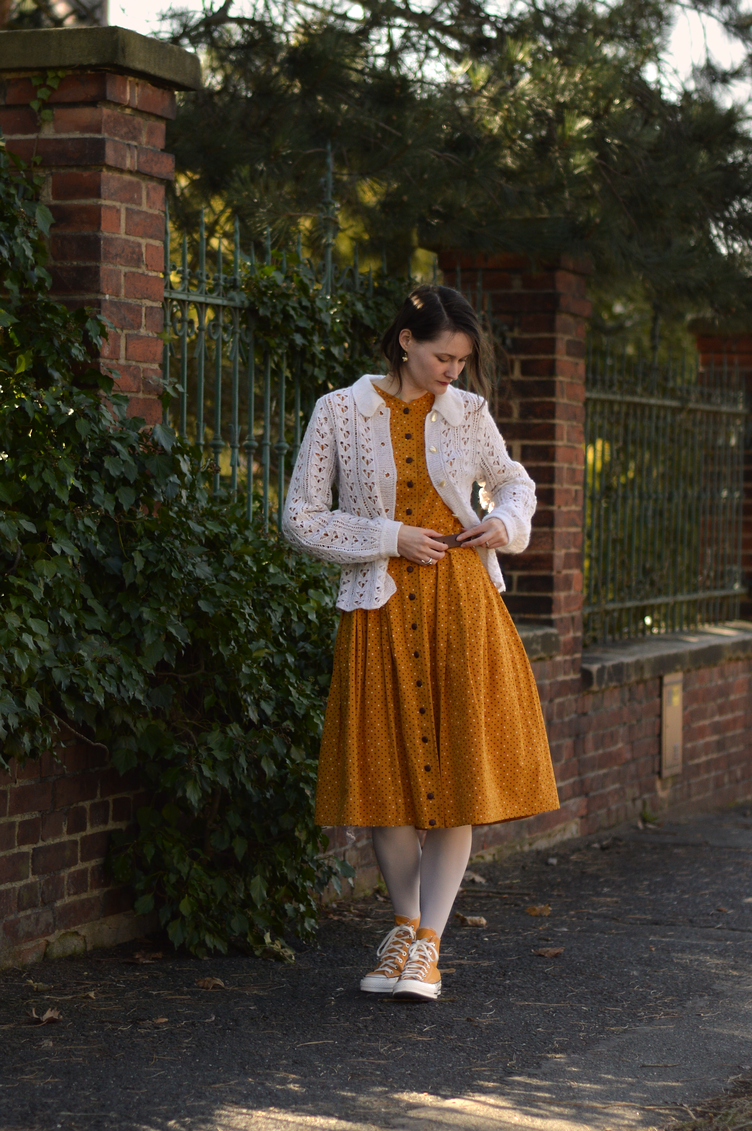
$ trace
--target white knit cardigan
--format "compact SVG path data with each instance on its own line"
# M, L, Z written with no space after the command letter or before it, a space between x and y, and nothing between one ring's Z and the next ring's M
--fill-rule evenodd
M283 533L293 545L313 556L342 566L337 607L344 611L382 607L397 589L387 570L388 558L398 555L398 534L401 523L394 520L397 473L390 436L390 409L373 385L378 376L364 375L353 386L329 393L317 401L298 456L287 497L282 524ZM471 505L473 481L478 481L491 499L492 517L503 520L510 539L503 552L520 553L529 542L531 517L535 509L535 486L521 465L509 459L504 442L481 397L451 386L437 398L425 419L425 446L428 471L435 489L466 529L480 522ZM495 551L477 549L493 583L500 592L505 588ZM332 511L332 485L336 478L339 506Z

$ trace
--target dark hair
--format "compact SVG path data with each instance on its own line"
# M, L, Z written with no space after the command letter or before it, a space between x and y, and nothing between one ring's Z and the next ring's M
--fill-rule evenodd
M401 383L403 349L399 340L400 333L407 328L418 342L435 341L443 332L463 333L471 340L473 349L466 365L469 386L487 400L491 387L486 371L488 363L489 349L478 318L470 303L457 291L445 286L423 284L409 294L393 322L382 338L381 348L391 371Z

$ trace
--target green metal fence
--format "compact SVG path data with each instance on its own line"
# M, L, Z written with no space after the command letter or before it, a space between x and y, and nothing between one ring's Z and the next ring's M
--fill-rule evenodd
M719 622L737 617L742 594L741 547L745 413L744 394L738 372L724 365L703 370L681 363L662 366L638 358L616 357L590 349L587 362L584 588L584 643L605 642Z
M258 313L242 285L249 275L271 265L284 277L288 270L288 255L273 254L269 232L262 262L241 250L237 219L231 247L221 239L209 247L202 213L193 258L185 235L181 239L177 261L171 238L169 213L166 218L164 299L166 338L162 365L166 382L177 388L177 405L168 416L180 435L197 444L212 461L214 494L226 487L234 495L244 492L248 521L259 511L266 528L273 512L280 523L287 483L315 397L303 378L303 358L296 351L282 352L269 343L257 340ZM323 232L323 253L319 259L303 258L299 242L294 254L296 271L328 295L335 285L373 293L373 273L359 270L356 248L353 263L338 269L332 256L337 224L330 166L320 220Z
M165 381L177 389L177 402L168 417L180 434L200 446L206 457L211 457L214 492L244 493L248 520L259 514L266 528L273 517L280 523L287 484L316 395L325 390L311 386L304 355L292 349L285 353L258 334L259 312L248 297L247 277L271 265L284 277L288 269L288 256L273 252L268 234L262 259L242 252L237 221L231 246L221 239L209 247L203 218L191 253L186 235L174 248L168 213L165 236L165 285L164 298L166 337L163 361ZM312 286L330 295L337 286L373 297L375 285L373 270L360 271L356 247L352 263L339 268L334 261L334 243L338 227L330 164L321 214L322 254L318 260L301 257L300 242L289 258L296 272L305 274ZM466 297L475 304L497 349L503 349L505 327L496 325L478 273L477 286ZM379 284L387 277L384 262L378 275ZM462 284L458 266L456 286Z

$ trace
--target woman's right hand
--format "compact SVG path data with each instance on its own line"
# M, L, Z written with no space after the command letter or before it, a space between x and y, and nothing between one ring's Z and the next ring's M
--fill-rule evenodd
M432 564L444 558L446 551L446 546L442 543L434 540L441 537L440 533L431 529L414 527L402 523L398 535L398 548L399 556L422 565Z

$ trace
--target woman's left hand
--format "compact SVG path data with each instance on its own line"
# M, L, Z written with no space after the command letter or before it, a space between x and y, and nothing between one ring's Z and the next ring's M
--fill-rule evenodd
M492 518L488 517L478 525L458 535L458 543L471 547L481 547L491 550L499 549L508 544L509 538L505 523L499 518Z

